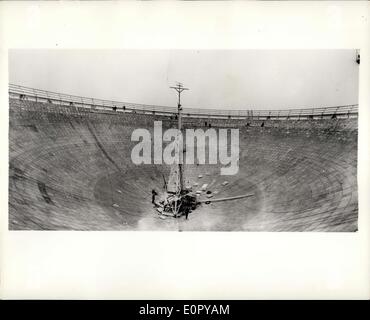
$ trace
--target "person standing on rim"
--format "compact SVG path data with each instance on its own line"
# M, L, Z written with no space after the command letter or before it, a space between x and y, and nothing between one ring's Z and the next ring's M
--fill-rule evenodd
M187 206L185 210L185 219L188 220L188 216L190 211L190 208Z
M152 189L152 204L155 204L155 197L159 194L154 190L156 189Z

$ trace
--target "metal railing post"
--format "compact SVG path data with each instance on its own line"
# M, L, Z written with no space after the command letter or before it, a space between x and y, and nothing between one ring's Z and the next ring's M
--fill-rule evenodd
M46 90L47 103L51 103L51 99L50 101L48 93Z
M35 98L36 103L37 101L37 94L34 88L33 91Z

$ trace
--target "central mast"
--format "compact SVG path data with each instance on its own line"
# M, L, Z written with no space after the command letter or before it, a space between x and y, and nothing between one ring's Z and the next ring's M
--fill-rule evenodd
M180 136L178 139L178 149L179 155L178 153L179 159L178 164L177 177L176 181L177 181L176 193L179 194L184 190L183 171L183 166L180 159L183 159L183 142L180 143ZM178 125L179 135L181 135L182 125L182 115L181 98L181 94L184 90L188 90L190 89L183 87L182 83L178 83L176 86L172 86L169 88L175 89L178 94Z

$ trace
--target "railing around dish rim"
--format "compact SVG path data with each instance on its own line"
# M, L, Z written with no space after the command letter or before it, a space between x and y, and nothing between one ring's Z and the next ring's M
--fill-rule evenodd
M93 110L115 110L119 112L132 112L148 114L169 115L177 115L177 108L173 107L132 103L91 98L48 91L13 84L9 84L9 98L29 100L39 102L52 103L60 105L81 107ZM226 119L243 119L247 118L268 119L300 119L330 117L334 116L343 117L358 117L358 104L348 105L328 107L278 110L235 110L195 108L183 108L183 117L211 118Z

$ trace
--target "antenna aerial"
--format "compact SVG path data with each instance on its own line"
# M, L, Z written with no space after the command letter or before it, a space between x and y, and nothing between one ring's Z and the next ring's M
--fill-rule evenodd
M189 88L185 88L182 83L178 82L176 86L171 86L170 88L175 90L178 94L178 127L179 133L181 133L182 127L182 115L181 110L182 112L181 103L181 93L185 90L189 90ZM177 188L177 194L182 194L180 193L184 190L183 175L183 167L181 161L179 161L177 173L177 178L178 184L176 190ZM179 151L179 156L181 159L183 155L182 144L182 143L179 143L179 148L178 153Z
M181 93L185 90L189 90L189 88L185 88L182 83L178 82L175 83L177 83L176 86L173 86L169 87L177 91L178 95L178 107L180 110L181 106ZM181 128L178 129L181 130Z

